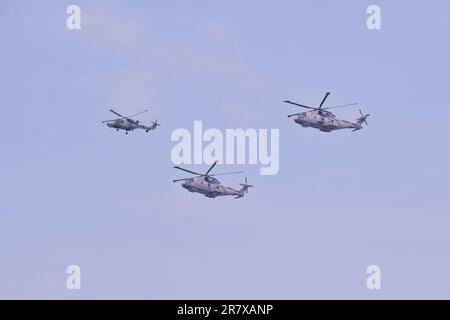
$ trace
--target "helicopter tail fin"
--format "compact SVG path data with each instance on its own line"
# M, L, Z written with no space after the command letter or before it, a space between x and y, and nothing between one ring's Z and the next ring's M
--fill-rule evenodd
M158 128L156 127L161 125L157 122L159 120L156 120L151 126L147 127L145 131L148 132L151 130L156 130L154 129Z
M359 111L361 115L361 117L359 117L356 121L357 124L361 126L364 122L367 126L368 125L367 120L367 118L371 115L369 114L364 114L361 110L361 108Z
M243 183L239 184L243 187L239 190L239 195L235 197L236 199L241 198L247 193L248 193L248 189L252 187L253 187L253 185L249 185L247 182L247 178L245 178L245 183Z

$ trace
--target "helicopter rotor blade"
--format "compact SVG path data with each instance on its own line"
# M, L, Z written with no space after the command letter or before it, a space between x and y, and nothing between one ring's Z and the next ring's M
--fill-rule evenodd
M330 92L327 92L324 97L321 103L320 104L319 108L317 109L321 109L324 103L330 94Z
M241 189L242 190L246 193L248 193L248 189L251 188L255 187L253 185L249 185L248 182L247 178L245 178L245 183L241 183L239 184L245 188Z
M293 102L287 100L283 102L286 103L287 103L298 106L309 109L317 109L312 107L311 107L304 105L303 105Z
M122 115L118 113L111 109L109 111L126 120L131 123L137 123L135 124L139 123L135 121L136 120L131 119L128 117Z
M323 108L321 109L324 110L333 109L346 107L353 106L355 106L359 104L360 103L350 103L352 104L348 104L336 106Z
M127 116L124 116L115 111L111 109L109 111L113 113L122 118L124 118L130 120L129 118L139 115L148 111L148 109L146 109L137 113Z
M368 115L365 115L364 120L365 124L368 126L367 118L371 115L370 114L366 114Z
M205 175L206 176L208 176L209 172L211 172L211 170L215 167L218 162L219 161L215 161L212 166L208 169Z
M136 123L134 120L130 119L129 118L122 115L118 113L111 109L109 111L124 119L125 119L130 122L132 123Z
M208 175L209 177L216 176L228 175L235 174L241 174L244 172L239 171L237 172L233 172L223 173Z
M113 122L113 121L117 121L119 119L114 119L110 120L106 120L102 121L102 123Z
M146 112L150 110L146 109L144 110L139 112L132 115L130 115L124 118L129 118L134 117L141 114Z
M295 113L297 114L292 114L287 116L288 118L299 115L300 114L302 113Z
M203 174L202 174L188 170L177 166L173 167L175 168L189 173L196 175L203 176Z
M371 115L369 114L364 114L360 108L359 111L362 117L360 118L363 122L364 121L365 124L368 125L367 118Z
M210 177L217 176L235 174L239 174L244 172L233 172L221 173L209 175L209 173L215 166L218 162L217 160L209 169L205 174L200 174L200 173L185 169L178 166L176 166L173 168L180 170L196 175L198 177ZM172 180L174 181L172 182L183 181L181 180L186 180L187 178L183 179Z
M113 113L122 118L128 118L118 113L111 109L109 111Z

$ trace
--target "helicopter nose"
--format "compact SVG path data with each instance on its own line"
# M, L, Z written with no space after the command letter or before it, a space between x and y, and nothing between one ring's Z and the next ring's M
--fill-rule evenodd
M188 189L188 184L187 183L183 183L181 184L183 188Z

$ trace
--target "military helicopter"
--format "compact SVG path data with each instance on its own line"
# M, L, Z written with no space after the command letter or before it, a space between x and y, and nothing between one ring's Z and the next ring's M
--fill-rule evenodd
M175 182L184 181L181 186L191 192L195 192L200 193L204 195L209 198L214 198L218 196L234 196L236 199L241 198L247 193L249 188L254 186L247 184L247 178L245 178L245 183L241 183L242 188L238 190L222 185L217 179L213 178L214 176L243 173L241 172L232 172L226 173L209 175L210 171L214 168L218 161L216 161L207 171L205 174L202 174L195 172L176 166L174 168L196 175L195 177L179 179L173 180L174 184Z
M365 114L359 109L361 116L357 119L355 123L349 121L337 119L335 115L327 110L332 109L339 108L357 105L358 103L349 104L332 107L323 108L325 101L331 93L328 91L318 107L312 107L288 101L283 101L286 103L292 104L303 108L312 109L312 111L305 112L288 115L288 118L297 116L294 121L304 127L310 127L318 129L323 132L329 132L341 129L352 129L352 131L356 131L362 129L362 125L364 122L368 126L367 119L371 114Z
M156 129L157 126L161 125L157 123L157 119L154 123L153 121L151 126L147 126L141 125L139 121L130 118L148 111L148 109L142 111L137 113L130 116L123 116L112 109L108 110L121 118L110 120L101 121L102 123L106 123L108 127L115 128L118 132L121 128L121 130L125 130L125 133L128 134L128 132L137 129L142 129L146 132Z

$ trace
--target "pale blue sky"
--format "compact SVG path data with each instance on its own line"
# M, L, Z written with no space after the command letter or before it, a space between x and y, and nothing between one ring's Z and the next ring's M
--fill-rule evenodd
M449 205L448 97L450 4L446 1L421 2L397 1L149 1L4 1L0 2L0 103L2 111L0 177L1 210L0 215L0 298L204 298L267 298L274 299L329 298L450 298ZM216 171L243 170L255 188L244 199L220 198L212 200L188 192L170 181L184 175L172 169L170 133L177 128L192 128L194 120L203 120L205 128L280 128L280 170L278 176L259 176L259 166L222 166ZM281 102L286 99L316 105L327 91L331 91L329 105L358 101L364 111L371 114L368 127L358 132L345 131L328 134L298 126L285 116L298 110ZM109 107L128 114L149 106L151 111L140 118L143 122L158 118L162 127L148 134L139 131L127 136L101 125L101 120L110 119ZM82 291L67 291L65 268L72 263L82 268ZM82 31L66 30L66 7L74 2L82 9ZM370 291L365 287L367 265L378 264L382 270L382 291ZM369 31L366 27L366 7L375 3L382 9L382 31ZM358 109L339 109L337 116L354 121ZM235 187L245 176L225 176L221 181ZM191 166L192 170L206 170L207 166Z

